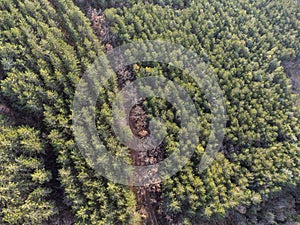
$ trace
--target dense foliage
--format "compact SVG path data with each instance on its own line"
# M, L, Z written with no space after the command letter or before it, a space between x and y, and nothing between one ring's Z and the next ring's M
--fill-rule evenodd
M1 208L0 217L1 224L32 224L39 223L49 217L54 212L53 203L48 199L50 191L45 185L51 178L51 173L45 169L44 161L43 159L45 151L44 147L39 137L38 132L31 128L22 126L16 127L11 126L1 116L1 125L0 144L1 164L0 177L1 181L0 192L0 204Z
M225 215L226 209L231 208L243 202L249 202L256 204L268 196L269 192L280 190L284 186L296 183L299 179L299 113L295 105L295 97L290 94L290 84L281 65L281 60L294 59L299 53L299 10L277 1L268 2L262 1L198 1L191 7L180 11L155 5L136 4L130 8L105 10L105 14L112 27L112 32L119 36L120 44L137 40L152 39L161 39L181 44L197 52L205 61L213 72L218 76L221 87L227 99L226 103L228 116L227 131L223 150L226 156L220 154L212 166L203 173L198 174L196 169L197 161L193 162L175 177L163 183L163 211L170 215L177 214L181 221L188 224L198 218L209 217L213 214ZM178 81L189 82L177 71L164 66L160 68L166 77ZM209 116L201 113L202 138L208 136L207 125ZM195 85L191 82L186 84L194 95L194 100L201 106L204 101L196 90L190 89ZM144 66L137 71L138 76L145 76ZM173 146L171 140L165 148ZM199 148L206 147L204 142Z
M57 156L57 162L59 169L59 177L53 178L59 180L65 192L64 200L65 204L72 207L76 220L76 224L107 224L128 223L134 215L135 204L132 192L127 188L121 187L95 176L94 171L87 166L85 161L77 149L72 137L71 124L71 104L74 93L74 88L83 72L102 50L91 28L89 21L71 1L50 1L45 0L29 1L4 1L0 2L1 16L1 45L0 50L1 66L4 73L1 82L1 97L15 113L15 117L20 117L25 119L18 119L19 123L27 122L26 118L32 118L38 120L29 122L32 126L45 133L45 142L50 143L52 150ZM21 201L17 199L18 192L26 192L19 198L25 200L24 206L3 203L6 208L1 205L1 224L7 222L11 224L32 224L31 221L40 224L51 215L51 207L45 214L33 208L31 201L37 201L37 207L43 207L43 203L39 196L43 196L43 189L38 189L31 195L17 183L13 184L16 197L1 192L1 198L13 198L9 201ZM33 165L22 165L27 162L8 158L4 156L5 165L1 163L2 168L11 163L12 168L15 160L21 161L15 163L26 168L22 173L16 175L16 182L25 182L27 178L21 174L34 177L36 183L44 184L48 180L38 176L38 171L45 177L42 165L39 165L36 158L26 160L35 160ZM16 142L16 154L22 159L29 155L33 156L43 149L42 145L36 146L33 138L35 133L27 138L25 133L24 139L29 139L22 152L22 138L20 148ZM1 150L7 155L11 147L2 139L6 137L11 142L21 137L22 130L14 128L10 132L8 127L7 135L1 131ZM21 210L21 206L36 213L39 217L31 219L27 210ZM8 166L5 170L1 169L3 175L12 174ZM31 185L35 188L40 187L29 182L25 185ZM22 196L28 194L28 201ZM44 159L47 160L47 155L43 155Z
M183 86L193 98L199 114L200 142L190 163L170 179L163 181L159 212L161 222L171 221L175 224L198 224L205 220L224 217L229 210L241 205L257 205L284 187L291 187L299 183L300 165L300 152L299 107L296 95L291 94L291 84L282 66L282 62L297 59L300 51L300 11L292 2L257 0L212 1L208 0L190 1L150 1L146 4L140 1L73 1L84 8L88 5L103 9L106 22L114 39L109 43L115 46L139 40L164 40L182 45L196 52L210 70L217 78L225 96L228 119L222 148L211 166L201 173L197 166L207 144L211 119L209 105L204 97L204 93L188 75L172 66L156 63L140 63L128 68L135 78L161 74ZM134 192L131 188L113 183L96 175L79 151L74 140L72 129L72 102L76 85L87 68L105 50L90 27L91 23L71 0L1 0L0 8L0 103L8 106L14 114L1 115L0 151L1 155L0 224L42 224L58 213L58 199L52 198L51 192L55 189L62 188L63 205L71 208L76 224L140 224ZM100 90L96 122L99 134L110 151L121 157L126 157L126 147L120 144L111 127L111 106L118 87L116 79L110 81L109 88ZM152 98L142 103L149 117L160 117L167 121L168 135L161 146L165 156L171 154L177 143L176 134L180 128L175 109L162 99ZM47 162L49 153L55 156L55 165L51 166ZM104 69L109 65L101 65Z

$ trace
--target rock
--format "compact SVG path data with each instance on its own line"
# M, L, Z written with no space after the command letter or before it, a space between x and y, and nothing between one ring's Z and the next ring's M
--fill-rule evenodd
M247 210L245 206L240 205L236 207L236 210L241 214L246 214Z
M143 138L144 136L145 138L148 134L148 132L146 130L142 130L138 132L138 135Z

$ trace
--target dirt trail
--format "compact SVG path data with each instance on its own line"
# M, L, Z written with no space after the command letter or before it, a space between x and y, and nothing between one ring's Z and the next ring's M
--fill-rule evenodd
M299 105L300 103L300 58L298 58L292 61L286 61L282 62L282 66L283 66L287 75L291 80L292 84L292 91L293 93L297 93L299 96Z
M147 206L149 210L148 212L149 214L149 219L151 223L151 224L156 225L158 225L157 218L155 213L151 205L150 203L149 205L150 199L148 193L146 193L146 202L148 202Z
M135 193L137 204L137 210L141 216L143 225L158 225L157 215L159 210L159 204L161 193L161 184L153 184L142 187L135 187L131 184L130 189ZM113 48L115 38L110 34L109 29L104 16L101 10L96 10L89 7L87 14L92 23L92 27L105 48L107 52ZM132 108L129 116L130 120L129 122L132 133L137 137L141 139L146 138L149 134L147 118L147 114L142 105L142 101ZM138 166L153 165L163 160L163 153L160 147L158 147L149 151L135 151L131 149L128 149L133 165ZM135 75L132 73L130 67L126 68L120 68L117 72L117 80L119 91L136 79ZM131 182L133 181L134 177L132 177Z
M146 186L140 187L131 187L135 194L136 195L138 210L141 215L142 219L142 224L145 225L147 224L158 225L157 217L157 213L159 208L159 204L161 192L161 184L157 183ZM147 113L139 104L132 109L129 117L130 119L130 126L133 133L136 137L141 138L145 138L149 135L147 119ZM163 160L163 155L160 147L158 147L149 151L138 151L130 150L130 155L134 166L140 166L153 165ZM150 175L149 173L145 176Z

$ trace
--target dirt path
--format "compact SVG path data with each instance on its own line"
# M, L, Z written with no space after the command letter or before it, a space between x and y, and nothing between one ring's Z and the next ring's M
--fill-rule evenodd
M157 218L154 210L151 204L151 199L149 198L149 194L150 193L146 192L146 198L145 202L146 206L145 206L147 210L148 208L148 213L149 221L150 221L152 225L158 225Z
M159 207L158 203L160 198L161 192L161 184L151 184L151 185L140 187L131 187L136 196L138 210L142 218L142 224L145 225L147 224L158 225L157 216L157 212ZM145 138L149 134L148 127L147 119L147 115L141 106L137 106L132 109L130 117L131 118L130 125L132 131L135 136L139 138ZM130 150L130 155L134 166L142 166L151 165L155 164L163 159L160 147L149 151L139 151Z
M143 187L134 187L132 184L129 188L135 193L137 205L137 210L141 216L143 225L158 225L158 220L157 220L161 190L161 184L155 184ZM105 46L105 50L107 51L111 50L114 43L114 37L111 36L108 26L101 10L97 10L89 8L87 13L92 23L92 27L100 40ZM130 127L133 134L137 137L142 139L148 136L149 134L147 118L147 114L140 103L133 107L131 110L129 118ZM163 154L160 147L147 151L135 151L131 149L128 149L133 165L138 166L153 165L163 160ZM135 75L131 71L129 67L127 68L120 68L117 72L117 80L119 91L136 79ZM134 177L132 177L130 182L133 182Z

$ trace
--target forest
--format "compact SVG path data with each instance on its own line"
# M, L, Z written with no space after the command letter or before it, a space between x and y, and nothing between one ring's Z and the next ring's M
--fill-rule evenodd
M7 225L115 225L119 224L218 225L265 225L273 224L300 225L300 9L295 1L263 0L100 0L1 0L0 5L0 216L0 224ZM130 111L131 133L141 141L150 135L149 121L157 116L165 121L167 134L159 145L145 152L136 152L121 143L112 126L113 106L117 93L137 79L160 75L184 88L194 103L198 117L192 125L199 129L199 141L189 162L173 176L160 182L143 186L119 184L99 175L80 150L74 136L73 123L73 101L77 85L86 72L96 60L119 46L144 40L160 40L180 45L196 53L203 66L216 78L225 100L226 114L225 136L212 164L202 171L198 167L207 146L212 124L211 104L205 97L205 90L199 88L196 81L174 65L157 62L143 62L130 65L118 69L104 88L98 88L99 95L95 109L95 123L97 134L109 152L135 166L153 165L165 160L176 151L181 125L177 115L177 109L165 99L155 97L142 99ZM99 66L102 71L108 71L109 62L105 61ZM88 135L82 127L82 139L89 139ZM167 53L172 57L178 53L174 51ZM149 93L154 95L156 91L149 88ZM86 117L91 116L86 112L82 112ZM101 164L101 156L96 163Z

